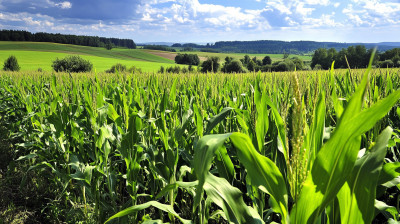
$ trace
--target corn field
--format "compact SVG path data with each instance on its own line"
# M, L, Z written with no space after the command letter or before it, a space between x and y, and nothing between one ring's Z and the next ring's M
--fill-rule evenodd
M22 185L34 177L44 181L36 184L52 194L52 198L42 199L47 203L42 209L54 223L310 223L395 223L399 220L400 152L400 111L397 107L400 96L400 71L383 69L349 70L318 71L278 73L216 74L85 74L1 73L0 78L0 124L7 129L7 139L16 143L11 147L14 163L26 168Z

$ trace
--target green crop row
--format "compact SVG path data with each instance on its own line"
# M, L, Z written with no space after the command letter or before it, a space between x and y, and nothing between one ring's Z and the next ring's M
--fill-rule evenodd
M347 223L396 222L399 218L400 155L398 149L400 122L398 106L400 78L399 70L332 70L328 71L310 72L225 74L82 74L4 73L0 74L0 124L8 129L8 137L19 142L14 148L15 162L27 167L25 175L28 179L34 174L46 178L46 188L54 195L49 204L57 205L64 215L49 218L56 222L113 223L274 223ZM41 211L51 213L48 206Z

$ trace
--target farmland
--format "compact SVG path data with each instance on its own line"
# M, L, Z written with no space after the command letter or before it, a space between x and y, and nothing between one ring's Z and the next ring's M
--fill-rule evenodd
M399 126L400 70L366 69L307 72L223 74L215 73L158 74L154 73L119 74L87 73L76 74L25 72L2 72L0 76L0 109L2 156L0 189L15 189L11 191L0 190L0 204L14 205L2 208L1 219L10 220L7 214L28 208L27 216L39 222L96 223L178 223L316 223L337 223L381 223L390 220L399 220L398 190L400 166L398 146L400 142Z
M14 55L18 58L22 71L35 71L39 68L45 71L52 71L51 64L57 57L61 58L71 54L76 55L80 55L85 59L89 60L93 63L94 69L99 72L102 72L108 69L113 65L117 63L121 63L127 65L128 67L133 66L141 69L145 72L153 72L158 70L162 66L170 66L174 64L174 61L155 55L151 54L139 49L129 49L115 48L111 50L107 50L103 48L50 43L30 42L8 42L2 41L0 44L0 61L4 61L9 55Z
M144 72L155 72L159 70L161 66L166 67L175 66L174 59L177 53L161 51L141 49L134 49L114 48L108 51L104 48L52 43L34 42L0 41L0 61L2 62L12 55L16 55L22 71L37 71L39 68L44 71L52 71L51 63L57 58L62 58L71 55L79 55L83 58L93 63L93 67L96 72L103 72L118 63L124 64L128 67L134 66L141 69ZM227 56L238 60L243 58L247 54L237 53L221 53L199 52L177 52L179 53L198 54L202 62L208 57L218 57L222 63ZM283 60L283 54L248 54L251 58L256 57L260 60L267 55L270 56L273 62ZM289 55L298 57L307 63L311 60L310 56Z
M249 55L251 58L255 57L258 59L262 59L266 56L270 56L273 62L278 61L282 61L284 56L283 54L255 54L235 53L222 53L202 52L193 52L190 51L186 52L181 52L190 54L194 53L198 55L200 57L206 58L207 57L211 57L215 56L220 58L221 61L224 61L225 57L233 57L233 58L238 60L242 59L245 55ZM312 61L311 60L311 56L309 55L290 55L290 57L297 57L301 59L306 62Z

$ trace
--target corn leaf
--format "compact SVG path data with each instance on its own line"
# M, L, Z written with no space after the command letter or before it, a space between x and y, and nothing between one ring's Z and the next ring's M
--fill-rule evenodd
M376 191L376 188L383 161L386 154L387 143L391 136L392 128L387 127L378 138L376 143L368 154L356 161L355 166L349 178L338 194L339 203L340 207L341 223L371 223L374 216L374 207Z

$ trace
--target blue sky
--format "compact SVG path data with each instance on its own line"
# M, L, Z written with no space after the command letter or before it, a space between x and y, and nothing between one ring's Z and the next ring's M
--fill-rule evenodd
M27 30L33 32L42 32L104 36L109 37L129 38L139 43L160 41L171 42L194 42L203 43L224 40L297 40L332 41L339 42L373 42L400 41L400 0L356 0L342 1L320 0L247 0L243 1L237 0L121 0L13 0L0 0L0 29L10 29Z

